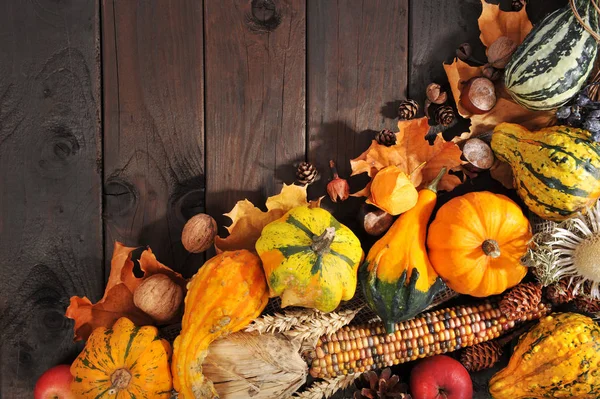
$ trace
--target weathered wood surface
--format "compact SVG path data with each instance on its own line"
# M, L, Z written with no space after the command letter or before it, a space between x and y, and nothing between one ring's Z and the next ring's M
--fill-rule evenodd
M308 125L308 160L317 167L322 177L310 187L309 193L314 197L324 195L326 186L331 177L328 164L331 159L338 165L338 171L343 178L351 174L349 160L358 156L367 148L377 131L385 128L397 130L396 123L398 100L406 98L408 59L408 0L382 1L308 1L307 55L308 59L307 81ZM341 205L324 204L352 228L359 199L352 198ZM357 191L365 185L365 176L350 180L352 191Z
M258 204L279 191L283 181L290 185L294 180L295 169L292 165L305 159L305 51L306 5L304 0L255 0L251 1L223 0L219 1L205 1L206 47L206 133L207 211L216 218L220 226L231 222L221 214L229 211L237 201L246 198Z
M100 119L99 6L96 0L60 2L49 0L32 1L0 1L0 156L0 397L8 399L31 398L34 382L46 369L59 363L71 361L82 347L72 342L72 324L63 317L70 295L85 295L95 301L101 297L104 284L101 212L101 189L102 161Z
M95 301L101 296L115 239L130 245L149 245L162 262L189 276L197 270L204 257L187 255L180 242L181 229L189 216L207 210L222 226L230 222L222 215L245 197L258 204L280 190L282 182L293 183L296 164L306 159L316 164L322 178L308 189L311 198L323 195L329 178L328 160L337 161L342 177L350 175L349 160L359 155L382 127L395 129L398 102L408 96L422 103L428 82L446 83L441 63L451 59L458 43L471 42L480 58L484 57L476 21L481 9L480 0L101 0L19 2L15 0L0 3L0 177L0 322L4 324L0 344L0 398L30 397L35 380L47 367L71 360L79 347L71 343L71 323L61 317L70 295L86 295ZM351 199L342 206L327 201L323 204L353 229L360 199ZM566 4L566 0L530 0L528 10L535 23L549 11ZM475 376L476 398L486 398L486 373ZM363 186L364 175L349 179L353 192ZM341 392L336 398L351 397ZM474 184L488 186L485 180Z
M109 267L114 241L120 241L129 246L148 245L162 262L189 276L202 264L203 256L190 256L182 246L180 236L185 221L194 214L204 210L204 148L203 15L202 2L194 0L127 1L102 0L103 33L104 155L104 188L105 264Z

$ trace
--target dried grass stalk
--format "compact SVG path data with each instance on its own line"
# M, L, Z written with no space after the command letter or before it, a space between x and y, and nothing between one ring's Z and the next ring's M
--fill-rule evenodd
M360 373L352 373L354 374L342 375L332 379L328 379L321 381L312 384L310 388L303 392L295 394L292 398L297 399L316 399L329 398L334 395L338 391L347 388L362 374Z
M299 353L299 345L292 342L281 334L262 334L246 332L239 332L216 341L210 345L208 354L203 364L203 374L212 381L221 399L268 399L289 397L306 381L307 367Z

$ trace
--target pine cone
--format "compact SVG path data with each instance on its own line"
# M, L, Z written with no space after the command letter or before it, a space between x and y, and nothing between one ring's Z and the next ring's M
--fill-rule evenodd
M471 372L475 372L493 367L498 361L502 353L500 345L494 341L487 341L467 348L462 352L460 361L467 370Z
M384 129L377 133L376 138L377 143L388 147L396 144L396 137L395 133L387 129Z
M515 11L520 11L525 5L525 0L512 0L512 10Z
M523 314L537 308L541 301L542 297L542 293L541 286L536 283L522 283L513 288L507 293L504 296L500 302L500 310L505 316L511 320L514 320L523 316Z
M414 118L418 111L419 110L419 106L417 102L410 99L401 101L398 112L399 119L404 120L408 120Z
M376 371L367 371L360 376L356 383L357 390L354 394L353 399L411 399L411 396L407 392L408 386L403 383L399 383L399 377L396 375L392 375L391 368L385 368L378 377Z
M569 286L569 279L562 279L554 284L548 287L546 292L546 296L554 305L558 305L566 303L571 302L575 297L573 293L573 286Z
M455 118L455 114L453 109L450 105L445 105L438 108L435 112L435 119L436 123L445 126L449 126L453 122Z
M600 313L600 301L590 299L590 298L579 296L574 299L574 304L577 309L589 313Z
M302 162L298 167L296 174L297 179L298 183L303 184L301 185L308 184L312 184L315 180L318 174L317 170L313 164L306 162Z

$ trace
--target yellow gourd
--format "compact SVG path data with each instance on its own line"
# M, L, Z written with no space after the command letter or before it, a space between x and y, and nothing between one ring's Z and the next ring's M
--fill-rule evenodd
M596 399L600 397L600 327L590 318L576 313L553 314L542 319L538 325L520 338L507 367L496 374L490 381L489 390L494 399L557 398L588 399Z

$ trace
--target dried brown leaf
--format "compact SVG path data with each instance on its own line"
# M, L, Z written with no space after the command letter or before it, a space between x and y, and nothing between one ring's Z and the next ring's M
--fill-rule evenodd
M98 327L110 328L119 317L126 317L136 324L141 325L153 324L152 318L135 306L133 300L133 292L147 277L159 273L167 275L184 289L186 282L183 277L158 261L149 248L143 252L139 260L140 268L145 274L140 279L133 274L134 264L131 258L132 252L137 248L127 247L119 242L115 242L110 274L103 298L94 305L87 297L80 297L74 296L70 298L70 304L66 311L66 317L71 318L75 321L74 331L76 340L87 339L93 330Z
M309 202L307 200L307 191L306 186L290 185L284 185L280 193L268 198L266 202L267 213L261 210L246 199L239 201L229 213L225 214L232 220L232 224L227 229L230 235L224 238L219 236L215 237L215 247L218 253L223 251L245 249L255 252L255 244L259 237L264 227L269 223L276 220L293 208L300 206L318 207L322 198Z

